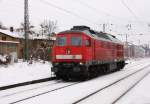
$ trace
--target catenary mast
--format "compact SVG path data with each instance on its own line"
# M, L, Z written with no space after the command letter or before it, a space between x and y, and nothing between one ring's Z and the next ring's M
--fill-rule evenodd
M29 40L28 42L29 36L29 20L28 7L28 0L24 0L24 31L25 41L25 45L24 49L25 47L24 52L24 56L25 60L27 60L28 62L29 56L29 42L28 44Z

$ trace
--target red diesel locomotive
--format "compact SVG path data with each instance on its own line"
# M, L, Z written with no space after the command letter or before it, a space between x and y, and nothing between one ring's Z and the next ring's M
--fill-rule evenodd
M53 68L52 66L51 71L55 74L57 78L60 78L64 80L67 80L71 78L76 78L85 79L96 76L100 74L104 74L110 72L116 71L122 69L125 65L124 53L123 44L117 39L113 36L109 34L101 32L97 32L93 30L86 26L75 26L70 30L61 32L56 35L56 40L55 44L53 48L52 57L52 62Z

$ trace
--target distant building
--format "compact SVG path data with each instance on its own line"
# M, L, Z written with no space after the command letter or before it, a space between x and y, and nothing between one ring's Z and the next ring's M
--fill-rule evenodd
M21 57L21 55L20 48L21 48L20 39L18 37L20 36L17 36L17 35L6 30L1 30L0 28L0 54L7 54L16 53L18 57L22 58Z
M16 53L18 58L23 58L24 52L24 37L23 33L10 32L9 30L1 30L0 28L0 54L7 54ZM33 34L29 36L29 52L30 54L32 50L35 50L40 47L42 43L46 43L47 45L51 47L54 43L55 39L54 35L53 37L48 37L35 34Z
M125 52L124 54L126 59L127 58L136 58L145 57L146 55L146 50L141 46L136 45L129 43L125 43L124 47L125 46L124 48Z

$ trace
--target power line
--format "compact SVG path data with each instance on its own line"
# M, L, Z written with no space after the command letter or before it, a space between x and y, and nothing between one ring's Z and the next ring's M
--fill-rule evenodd
M130 21L125 18L119 17L111 14L102 10L100 10L92 6L87 3L84 2L80 0L76 0L76 2L78 2L83 5L87 7L87 8L92 10L98 14L98 16L100 12L104 14L104 15L108 17L109 16L113 17L113 19L119 21L119 19Z
M106 16L110 16L117 20L120 19L125 19L120 17L114 16L112 15L103 11L96 8L92 6L87 3L80 0L76 0L76 2L78 2L83 5L87 7L87 8L92 10L98 14L99 16L99 12L101 12L105 14ZM106 25L108 26L108 24L103 24L102 25L104 33L106 29ZM112 24L111 25L112 27Z
M124 1L125 0L121 0L121 2L128 10L134 17L135 19L139 20L139 19L136 15L128 6Z
M107 16L112 16L110 14L103 11L98 10L97 8L93 7L86 3L80 0L76 0L76 2L78 2L83 5L87 7L89 8L87 9L90 9L94 11L95 12L102 12ZM75 0L73 0L73 1L74 1Z
M83 5L87 7L89 9L93 10L93 11L98 13L99 14L101 12L107 16L110 16L114 18L112 19L119 21L120 19L125 20L129 22L130 20L132 22L145 23L147 24L147 21L143 21L139 20L139 19L136 15L127 5L124 1L122 1L124 6L127 6L125 7L129 10L130 14L131 12L132 14L136 19L137 20L131 20L124 18L116 16L102 10L100 10L92 6L87 3L84 2L80 0L76 0L76 2L78 2Z
M124 1L125 0L121 0L122 3L128 10L134 17L140 24L142 23L147 25L149 23L147 21L143 21L139 20L139 18L137 16L129 7Z
M57 9L71 15L76 17L89 23L89 22L93 24L97 24L97 23L90 20L79 15L73 12L58 6L51 3L45 0L38 0L45 4Z
M87 9L90 9L94 11L95 12L102 12L107 16L112 16L110 14L105 12L101 10L101 11L94 7L93 7L86 3L80 0L76 0L76 2L78 2L83 5L87 7L89 8ZM74 1L75 0L73 0L73 1Z

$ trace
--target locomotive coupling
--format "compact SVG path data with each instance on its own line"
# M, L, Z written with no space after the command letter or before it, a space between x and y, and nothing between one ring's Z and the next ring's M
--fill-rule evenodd
M80 67L74 67L73 70L75 72L80 72Z

